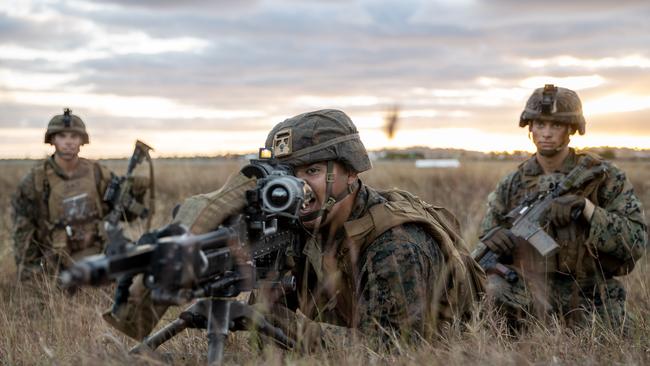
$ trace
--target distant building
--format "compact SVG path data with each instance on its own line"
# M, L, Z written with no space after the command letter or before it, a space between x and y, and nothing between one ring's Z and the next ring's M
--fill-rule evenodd
M418 168L459 168L461 164L458 159L419 159L415 161L415 167Z

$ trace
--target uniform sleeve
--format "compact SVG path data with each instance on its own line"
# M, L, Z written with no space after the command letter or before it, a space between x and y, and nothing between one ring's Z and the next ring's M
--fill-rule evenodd
M133 176L133 182L131 188L131 193L136 200L141 203L144 202L144 197L149 188L149 184L150 180L149 177L141 176Z
M646 226L643 209L641 204L624 172L612 165L609 176L598 192L599 204L596 208L590 222L590 229L587 243L600 251L614 256L622 260L637 259L641 257L646 248L647 238Z
M393 331L408 341L417 341L420 335L426 334L430 312L435 291L442 275L443 267L443 257L437 243L419 226L411 224L396 227L383 234L370 245L365 254L365 262L361 270L361 295L359 301L359 329L364 335L384 342L389 340Z
M27 269L40 266L40 261L43 255L41 251L37 238L37 220L38 204L34 187L34 174L30 171L21 181L12 199L12 213L13 223L12 234L14 245L14 253L16 264L18 270Z
M483 237L488 231L497 226L503 226L506 222L506 216L508 213L505 201L508 194L508 187L512 179L512 175L507 176L498 183L496 189L488 195L487 210L485 215L481 223L479 233L479 237Z
M106 190L114 175L114 174L110 169L105 166L101 164L97 163L98 171L98 191L103 199Z

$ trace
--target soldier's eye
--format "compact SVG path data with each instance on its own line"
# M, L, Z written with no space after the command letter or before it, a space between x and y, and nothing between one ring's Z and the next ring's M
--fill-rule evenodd
M310 175L314 175L318 173L320 170L319 168L315 167L308 167L305 172Z

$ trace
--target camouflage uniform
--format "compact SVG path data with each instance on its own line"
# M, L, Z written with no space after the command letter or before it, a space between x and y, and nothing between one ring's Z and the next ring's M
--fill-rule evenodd
M296 259L296 266L292 271L298 281L297 292L288 297L286 306L294 311L298 309L310 319L324 323L358 329L365 335L387 337L386 331L401 331L406 335L414 337L416 332L421 335L429 333L432 320L430 313L440 280L445 274L445 259L436 240L415 222L394 227L382 234L360 252L352 255L345 231L342 227L328 247L319 238L312 239L307 235L303 254ZM366 186L361 186L348 221L356 220L367 214L370 207L388 202L375 190ZM314 249L321 258L321 267L317 271L308 254ZM327 328L339 334L333 327Z
M488 198L488 209L481 225L482 236L496 226L508 227L507 214L521 203L523 199L536 193L549 191L558 185L566 175L579 165L587 164L598 173L590 180L572 188L566 193L588 198L596 207L590 222L581 217L565 227L555 227L549 222L544 227L545 231L554 238L561 248L557 254L543 259L527 242L520 240L510 255L503 256L500 260L518 273L518 279L512 284L494 273L488 276L488 293L507 313L512 321L522 320L526 314L542 317L554 315L573 324L582 324L595 314L605 324L620 330L625 329L625 310L626 292L620 281L614 278L628 273L645 250L647 238L643 210L630 182L622 171L614 165L589 154L578 154L572 148L558 171L545 175L535 155L521 164L516 171L503 178ZM532 96L522 116L522 127L528 123L527 116L535 112L535 104L541 100L541 93L538 89ZM573 127L573 131L585 132L581 109L577 108L578 112L571 117L580 117ZM568 94L580 104L574 92L561 88L561 92ZM575 104L566 106L566 110L576 109Z
M74 259L101 252L105 241L102 219L111 209L103 200L103 195L113 175L107 168L96 162L79 157L77 166L72 176L67 176L55 161L53 155L47 159L39 161L35 165L21 181L12 200L14 254L19 276L26 279L45 266L46 272L56 272L61 265L66 266ZM54 134L64 131L71 131L81 134L83 143L88 143L88 136L83 123L80 118L66 111L65 115L55 116L50 122L45 137L45 142L50 142ZM148 185L148 179L138 177L134 182L132 192L136 199L142 201ZM66 126L62 122L64 117L70 118Z
M459 253L465 250L457 228L449 222L456 219L435 214L442 208L429 208L434 211L435 218L422 218L429 213L409 215L423 206L430 206L405 191L395 196L388 192L379 192L359 182L359 188L351 214L332 239L326 241L320 232L306 236L304 250L295 259L296 266L291 270L298 281L297 293L285 301L289 309L298 309L309 318L320 323L325 339L332 338L325 333L344 334L342 330L335 331L331 324L357 330L373 339L385 339L394 332L408 340L415 340L419 335L427 338L439 329L439 320L455 321L468 314L468 306L446 312L440 302L444 301L457 302L445 293L449 282L461 282L461 287L474 288L466 276L469 271ZM336 110L321 110L296 116L278 124L270 133L265 147L273 149L282 162L293 166L336 160L358 172L370 169L366 151L357 135L356 127L344 113ZM396 207L403 194L408 198L403 206L383 217L372 212L377 206ZM444 226L428 229L427 220ZM324 202L341 199L330 195ZM457 272L450 269L456 265L463 268ZM370 230L377 230L374 236L369 234ZM446 235L456 234L453 239ZM383 220L393 221L387 225Z

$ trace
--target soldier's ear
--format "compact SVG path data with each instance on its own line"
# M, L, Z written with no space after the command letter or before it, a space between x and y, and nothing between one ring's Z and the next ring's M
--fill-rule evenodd
M358 177L358 173L349 165L343 162L339 162L337 161L336 163L339 167L339 172L343 175L347 175L347 184L349 185L353 183Z
M353 183L358 179L358 174L356 171L352 170L348 170L347 174L348 174L347 184L349 185Z

